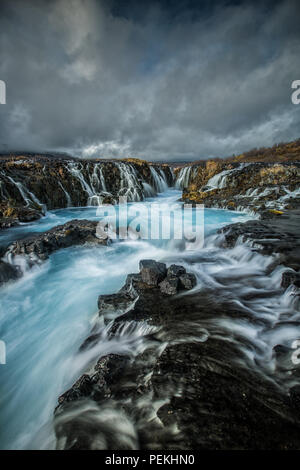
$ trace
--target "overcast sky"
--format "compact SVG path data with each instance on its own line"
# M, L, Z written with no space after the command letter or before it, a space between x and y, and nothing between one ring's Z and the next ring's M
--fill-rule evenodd
M254 147L266 146L300 137L300 107L291 103L291 82L300 78L300 0L253 2L134 1L62 0L0 0L0 79L7 83L7 105L0 105L0 150L52 150L67 151L76 156L95 157L121 157L132 156L154 160L191 160L236 154Z

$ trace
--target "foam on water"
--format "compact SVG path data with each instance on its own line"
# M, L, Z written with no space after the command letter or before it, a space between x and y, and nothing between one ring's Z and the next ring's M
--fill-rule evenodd
M227 340L239 342L239 337L245 338L241 345L245 366L254 367L258 358L263 365L262 370L272 369L271 348L280 341L288 343L296 334L291 324L274 329L274 325L284 316L299 321L299 316L291 299L291 291L283 298L280 286L280 267L272 274L265 273L272 260L253 253L249 247L239 244L231 250L225 251L218 246L219 238L213 235L216 229L230 222L246 220L249 216L234 212L210 209L205 211L206 245L194 251L184 251L182 245L165 240L126 240L99 247L87 246L70 248L54 253L47 262L29 271L19 281L1 288L0 317L1 338L7 343L7 364L0 367L1 384L0 405L1 432L0 447L5 449L28 448L53 448L54 436L51 423L58 396L70 386L92 363L97 357L113 352L137 355L145 346L143 339L149 332L147 324L132 323L121 326L120 334L112 338L108 335L110 326L98 324L101 339L95 347L79 355L78 347L88 335L97 315L97 297L101 294L116 292L123 284L128 273L137 272L140 258L150 258L183 264L198 277L198 284L195 289L201 290L218 288L218 294L225 299L230 298L254 320L250 323L244 320L227 318L198 321L193 334L201 341L222 332ZM10 230L2 239L45 230L74 218L98 219L95 208L69 208L49 213L40 221ZM132 208L139 210L154 202L164 218L170 207L181 212L180 191L169 190L158 197L139 203L132 203ZM266 291L265 297L249 299L249 294L257 294ZM188 335L177 340L189 340ZM132 430L133 448L136 442Z

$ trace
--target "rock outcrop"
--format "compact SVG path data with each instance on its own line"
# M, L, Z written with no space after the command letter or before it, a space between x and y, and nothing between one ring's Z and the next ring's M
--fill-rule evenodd
M259 213L265 217L272 217L281 215L282 211L299 207L300 201L300 163L248 163L240 164L232 162L227 163L215 162L206 162L206 164L186 167L177 172L177 180L183 191L182 200L188 203L203 204L207 207L214 207L235 210L248 210Z
M136 159L103 161L52 157L48 156L28 156L24 156L1 158L0 163L0 228L7 228L19 222L30 222L39 218L46 209L50 210L70 206L98 205L102 203L116 204L119 197L126 197L128 201L138 201L162 191L164 187L173 183L173 173L167 165L149 164L148 162Z
M18 240L9 245L3 255L4 259L9 260L10 264L3 262L2 270L8 272L8 266L10 266L10 270L17 270L18 276L9 275L7 280L14 279L20 276L21 271L18 263L21 257L26 260L28 268L40 263L47 259L51 253L60 249L67 248L71 246L88 243L100 245L105 245L109 243L109 238L97 238L97 222L88 220L73 220L62 225L57 226L45 232L29 236L24 239ZM5 275L3 274L3 282L5 282Z
M109 334L117 340L126 324L138 325L145 320L153 329L144 334L144 348L137 354L108 354L97 358L88 373L83 374L70 389L60 396L55 413L55 428L59 449L171 449L300 449L300 418L299 395L294 386L289 396L273 383L251 369L244 369L237 359L239 352L236 341L223 341L221 334L210 337L203 327L200 335L199 324L205 325L212 317L221 318L238 315L238 307L220 303L217 298L204 291L195 290L186 295L181 295L179 290L165 292L165 280L173 287L173 280L189 275L183 266L173 265L168 268L161 263L148 260L140 262L140 273L129 275L124 286L118 293L99 297L99 315L105 320L112 322ZM80 352L92 351L102 339L96 328L81 347ZM119 423L112 434L110 420ZM135 436L133 441L127 439L129 430ZM117 316L113 321L112 312Z
M16 280L21 277L22 274L18 266L15 266L9 263L3 262L5 261L0 260L0 286L3 284L12 280Z
M242 242L250 242L253 249L265 255L277 255L279 263L298 271L300 267L300 240L299 236L300 220L300 209L287 211L279 217L261 220L251 220L244 223L240 223L229 225L219 230L219 232L224 234L224 240L223 244L224 248L233 247L238 239Z

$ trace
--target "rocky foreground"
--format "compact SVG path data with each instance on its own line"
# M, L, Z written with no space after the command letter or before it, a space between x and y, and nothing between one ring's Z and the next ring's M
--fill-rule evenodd
M243 367L236 361L240 353L236 344L217 336L209 338L204 326L209 323L212 316L223 318L225 309L227 317L246 316L237 307L233 309L228 302L219 302L215 293L196 290L196 278L182 266L172 265L167 269L165 264L149 260L140 261L140 273L129 275L123 288L116 294L99 296L99 317L106 323L110 322L112 312L119 312L109 330L112 338L122 334L122 327L131 322L145 322L154 328L146 334L145 348L135 356L111 354L98 357L88 372L81 376L73 386L59 398L59 404L55 412L55 426L59 449L120 449L124 448L169 449L300 449L300 385L293 386L286 392L255 371ZM80 348L80 353L89 353L102 338L96 327ZM278 369L288 361L288 352L281 348L274 349ZM293 374L296 380L300 381L300 369L290 365L289 374ZM121 430L130 433L130 422L135 422L135 432L125 440ZM111 419L115 419L115 430L110 429ZM107 421L102 421L102 412Z
M233 160L192 165L175 170L175 185L183 190L182 200L193 204L202 202L206 206L248 210L259 215L259 219L226 227L220 231L219 245L227 254L237 243L244 242L251 252L273 257L268 265L261 258L262 268L251 275L238 271L238 277L231 277L231 271L220 272L209 287L202 287L194 271L194 264L214 262L214 259L189 259L188 267L176 264L166 265L153 260L141 260L139 273L130 274L120 292L98 296L98 320L77 353L90 358L88 367L74 385L60 397L55 413L55 430L59 449L300 449L300 367L291 361L293 350L290 345L282 344L280 331L286 327L299 328L300 256L299 230L300 226L300 166L298 162L241 164ZM50 163L44 159L1 161L1 194L2 228L41 217L44 209L96 203L115 202L118 195L128 195L130 200L139 200L158 191L162 182L174 184L173 171L168 166L153 168L145 162L77 162L63 160ZM18 279L22 273L17 259L26 258L29 268L47 259L55 250L83 243L108 243L96 237L96 221L73 221L43 233L13 243L1 253L0 270L0 283ZM117 342L122 335L132 332L129 353L103 355L98 352L103 338L103 324L109 338ZM263 309L270 310L268 301L276 298L282 318L270 319ZM261 288L260 273L266 282L271 282L271 275L277 268L280 276L277 286ZM269 334L279 338L273 342L266 362L264 355L268 342L262 342ZM291 318L283 300L287 295L293 297L295 307ZM243 335L248 326L256 334Z

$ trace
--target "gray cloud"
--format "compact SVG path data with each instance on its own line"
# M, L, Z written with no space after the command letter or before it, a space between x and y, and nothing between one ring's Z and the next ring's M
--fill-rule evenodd
M116 14L112 2L91 0L2 0L0 22L0 79L5 80L7 87L7 105L0 105L0 143L2 149L29 150L63 150L88 157L135 156L142 158L164 160L196 159L239 153L247 149L299 137L300 121L300 108L291 103L291 82L300 78L300 34L298 22L300 10L298 1L283 1L275 4L265 3L216 4L214 10L193 16L182 13L174 17L156 3L137 16Z

